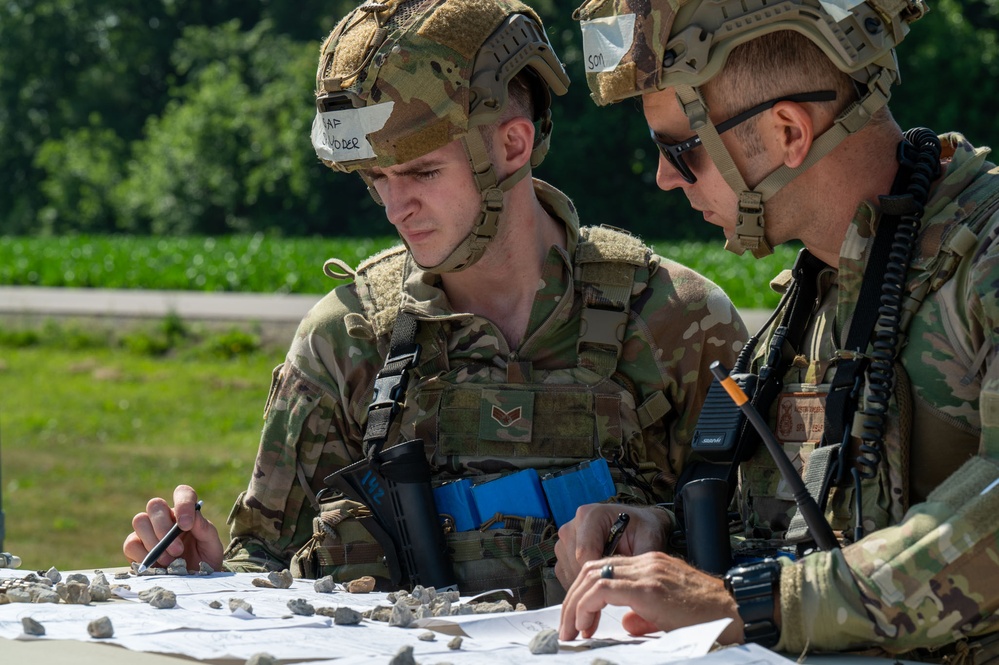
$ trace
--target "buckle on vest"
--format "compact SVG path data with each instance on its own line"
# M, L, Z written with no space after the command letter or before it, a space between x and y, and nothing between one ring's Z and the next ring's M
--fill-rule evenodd
M581 312L580 331L576 346L577 354L582 352L584 345L593 345L611 348L615 349L616 355L620 359L623 347L623 341L629 317L628 311L601 309L590 307L583 307Z

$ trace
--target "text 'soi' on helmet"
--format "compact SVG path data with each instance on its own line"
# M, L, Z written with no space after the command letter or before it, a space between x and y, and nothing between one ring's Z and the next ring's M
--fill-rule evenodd
M736 236L725 246L739 254L749 248L757 258L772 252L764 237L763 202L830 151L850 134L860 130L888 101L891 86L900 79L894 49L907 33L910 24L928 11L922 0L643 0L588 0L576 10L573 17L581 22L587 83L598 106L673 87L694 131L730 186L740 196ZM747 187L710 118L699 87L720 72L733 48L760 36L780 30L795 30L816 44L837 67L855 80L861 97L842 112L831 129L817 137L804 163L796 168L781 167L752 189Z
M437 273L461 270L478 260L496 231L505 193L533 167L540 164L549 146L551 130L551 93L564 94L570 81L552 48L539 17L531 8L514 0L383 0L366 2L342 19L322 45L317 76L317 114L312 127L312 140L318 156L331 168L345 172L402 164L460 140L468 156L482 199L481 216L469 236L440 265L419 267ZM508 104L508 83L522 71L527 73L538 125L530 163L499 182L480 130L498 120ZM377 202L381 203L369 181L368 188Z

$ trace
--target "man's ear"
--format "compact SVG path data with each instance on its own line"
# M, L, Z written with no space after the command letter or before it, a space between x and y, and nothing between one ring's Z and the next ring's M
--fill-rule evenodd
M496 131L494 144L495 158L498 164L503 164L505 172L512 173L529 161L532 153L535 130L533 123L527 118L523 116L516 116L499 124Z
M777 133L777 140L783 155L785 165L791 168L796 168L803 163L815 139L815 120L803 104L789 101L784 101L774 106L772 115Z

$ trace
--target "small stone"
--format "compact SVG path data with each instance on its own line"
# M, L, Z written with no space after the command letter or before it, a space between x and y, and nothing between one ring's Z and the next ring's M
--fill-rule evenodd
M176 607L177 602L175 592L167 589L162 589L152 596L150 598L148 602L151 607L158 609L168 609Z
M91 637L101 639L113 637L113 627L110 619L106 616L94 620L88 623L87 630Z
M11 588L6 591L5 595L11 603L28 603L32 602L32 597L30 593L27 589L17 588Z
M220 609L223 607L222 603L218 600L217 599L212 601L208 604L210 608L215 609Z
M426 605L421 605L414 610L413 611L414 620L418 620L432 617L433 615L432 610Z
M361 613L354 609L349 607L342 606L336 608L333 616L335 625L355 625L360 623L362 618Z
M110 586L102 585L91 585L89 589L92 601L97 602L105 602L109 600L113 594Z
M184 558L176 558L168 565L166 570L168 575L187 576L188 572L186 561Z
M278 665L279 661L273 656L264 652L253 654L253 655L245 661L245 665Z
M287 606L293 614L303 616L311 616L315 614L315 608L304 599L292 599L287 602Z
M50 589L32 589L30 591L33 603L45 603L58 604L62 598L54 591Z
M357 594L364 593L368 593L374 590L375 586L375 579L371 576L363 576L347 583L346 588L347 592Z
M438 617L450 615L452 603L446 598L439 596L431 602L430 607L433 616Z
M417 636L420 641L430 642L435 641L436 637L435 633L431 631L426 631Z
M318 593L332 593L336 587L336 583L333 576L329 575L319 579L314 582L314 590Z
M75 583L80 583L89 586L90 582L89 578L85 574L81 573L72 573L67 576L65 580L66 584Z
M199 565L198 575L208 576L213 574L216 572L211 565L207 564L206 562L202 561Z
M463 639L461 636L455 636L448 642L447 647L451 650L459 650L461 647Z
M45 630L44 626L34 619L30 617L22 617L22 625L23 631L26 635L39 636L45 635Z
M118 580L127 579L131 576L129 572L125 571L119 571L114 574L114 579Z
M90 583L90 587L97 586L110 586L110 582L108 580L106 576L103 571L95 571L95 575L93 579Z
M389 661L389 665L417 665L413 655L413 647L409 645L400 648L396 655Z
M139 600L143 602L147 602L157 593L164 590L163 587L158 586L154 586L144 590L137 593Z
M506 600L502 600L494 602L484 602L474 603L473 609L475 614L511 612L515 608Z
M530 653L537 655L544 654L554 654L558 652L559 648L558 636L556 631L552 629L545 629L534 635L529 644Z
M291 587L294 578L288 569L277 572L272 572L268 574L267 579L273 584L275 588L282 589L287 589Z
M61 573L54 567L50 567L45 573L45 577L49 579L53 584L61 581L62 577Z
M239 598L229 598L229 608L231 612L235 612L238 610L242 610L249 614L253 614L253 609L251 604L244 600Z
M265 578L254 578L251 582L253 586L260 588L265 588L272 589L276 588L272 582Z
M392 608L388 623L391 626L407 628L414 622L413 613L405 603L401 602L397 602Z
M374 621L389 622L394 606L391 607L379 606L370 611L370 619Z
M602 658L596 658L592 661L591 665L616 665L616 663L607 660Z
M316 615L323 616L331 618L335 616L335 608L331 607L327 607L323 606L315 609Z
M513 610L516 612L523 612L527 611L526 605L523 603L517 603Z
M88 583L77 581L69 581L66 585L66 589L67 593L64 599L67 604L77 604L86 605L91 602L91 596ZM75 575L70 575L71 579Z

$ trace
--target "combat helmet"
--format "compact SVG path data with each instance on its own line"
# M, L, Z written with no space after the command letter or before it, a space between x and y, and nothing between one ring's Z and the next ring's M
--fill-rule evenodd
M312 127L312 142L320 159L333 169L348 172L374 167L387 167L410 161L459 140L466 151L482 200L480 216L469 236L439 265L419 267L435 273L459 271L479 260L496 231L505 192L541 162L547 152L552 126L550 109L551 93L565 94L569 80L546 35L541 20L533 10L516 0L369 0L342 19L322 44L316 82L317 114ZM508 104L509 81L523 71L531 85L537 130L530 163L500 181L489 157L482 129L498 120ZM382 204L371 183L365 178L370 194Z
M665 0L587 0L573 15L582 24L586 78L596 104L603 105L672 87L693 131L740 200L736 233L725 247L741 255L748 248L758 258L772 252L764 236L764 201L831 150L848 136L860 130L889 99L891 86L900 80L894 49L907 33L910 24L928 11L922 0ZM804 163L796 168L780 167L752 189L747 186L712 123L700 87L721 71L733 47L778 29L796 31L815 43L838 68L853 78L860 98L843 110L832 127L816 139Z

